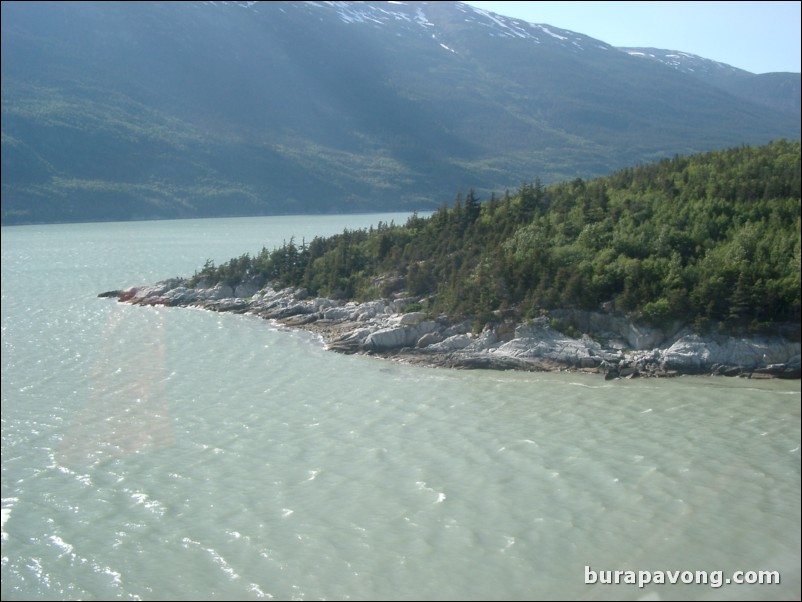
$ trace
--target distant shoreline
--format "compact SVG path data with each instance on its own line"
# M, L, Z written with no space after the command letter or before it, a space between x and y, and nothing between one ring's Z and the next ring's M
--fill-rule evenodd
M199 216L148 217L137 217L129 219L108 219L61 221L24 221L8 223L0 223L0 227L33 226L43 226L120 223L122 224L148 222L227 219L282 218L299 217L350 216L389 215L409 215L416 214L423 216L435 213L431 206L420 210L408 209L365 211L356 211L352 212L342 211L333 212L277 213L250 215L221 215Z
M423 311L404 311L420 301L412 298L382 299L361 303L309 297L304 289L251 288L240 286L235 290L221 284L208 288L187 288L187 280L178 278L152 285L105 292L98 297L115 297L121 302L137 305L195 307L212 311L256 315L291 328L302 329L320 335L329 350L350 354L356 353L383 357L418 365L453 368L535 371L575 371L598 374L606 378L668 377L690 374L736 376L760 379L777 378L800 379L800 343L797 336L768 335L736 336L717 334L698 335L678 324L667 330L637 326L624 317L594 312L556 310L543 317L524 322L503 319L477 333L472 331L470 321L453 321L445 316L432 317ZM555 327L565 323L578 324L583 328L570 327L578 337L565 334ZM789 325L788 332L798 335L799 325Z

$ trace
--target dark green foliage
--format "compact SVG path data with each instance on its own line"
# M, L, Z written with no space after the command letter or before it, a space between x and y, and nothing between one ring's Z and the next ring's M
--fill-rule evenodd
M388 294L378 283L403 279L410 295L431 297L430 311L475 318L480 325L493 319L493 311L514 309L520 317L536 317L543 309L568 308L596 310L609 301L616 310L635 313L644 323L660 326L679 318L702 329L712 320L755 327L773 321L800 321L800 142L778 141L762 147L746 147L688 157L676 157L590 181L576 180L544 189L539 181L521 186L517 195L480 204L473 190L450 209L443 206L428 219L413 215L404 226L380 224L374 231L349 231L296 248L293 241L250 260L246 255L216 268L207 264L196 278L235 284L238 279L306 287L311 294L364 300Z

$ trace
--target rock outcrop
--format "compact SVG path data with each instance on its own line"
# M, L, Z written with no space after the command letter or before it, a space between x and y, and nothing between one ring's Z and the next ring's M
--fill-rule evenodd
M113 297L130 304L197 307L220 312L248 313L286 325L319 333L329 349L340 352L374 354L415 363L446 367L530 370L535 371L570 369L604 374L606 378L632 378L640 376L670 376L680 374L716 374L734 376L800 378L800 342L779 335L741 337L720 335L700 336L676 323L663 330L639 326L624 317L598 312L555 310L542 317L523 323L503 319L475 334L469 321L454 322L445 316L433 317L422 311L403 312L418 300L405 298L357 303L310 297L305 289L240 286L233 288L222 284L200 288L189 288L185 279L176 278L151 285L101 293L99 297ZM563 332L584 333L578 338Z

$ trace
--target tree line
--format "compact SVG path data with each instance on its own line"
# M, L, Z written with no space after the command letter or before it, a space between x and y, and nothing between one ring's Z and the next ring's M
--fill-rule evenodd
M702 329L711 322L758 327L778 321L800 321L800 142L781 140L759 147L743 147L685 157L678 156L588 181L579 179L546 187L537 179L482 203L472 190L427 217L412 215L404 225L382 224L368 230L347 230L335 236L299 243L291 239L281 247L235 258L217 267L208 262L191 280L192 285L222 283L304 287L313 295L362 300L403 293L422 298L428 311L473 319L480 325L495 319L501 311L525 319L555 308L619 311L656 326L678 318Z

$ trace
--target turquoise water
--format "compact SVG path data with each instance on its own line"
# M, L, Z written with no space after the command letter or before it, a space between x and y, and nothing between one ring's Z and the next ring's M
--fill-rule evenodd
M282 329L258 318L173 308L131 307L95 297L100 292L191 273L209 259L219 262L294 238L298 241L406 216L373 215L239 219L14 227L2 230L2 599L662 599L798 599L800 592L800 382L702 378L608 382L584 375L451 371L407 366L380 359L331 354L310 334ZM585 566L598 570L662 570L779 571L780 585L585 585Z

